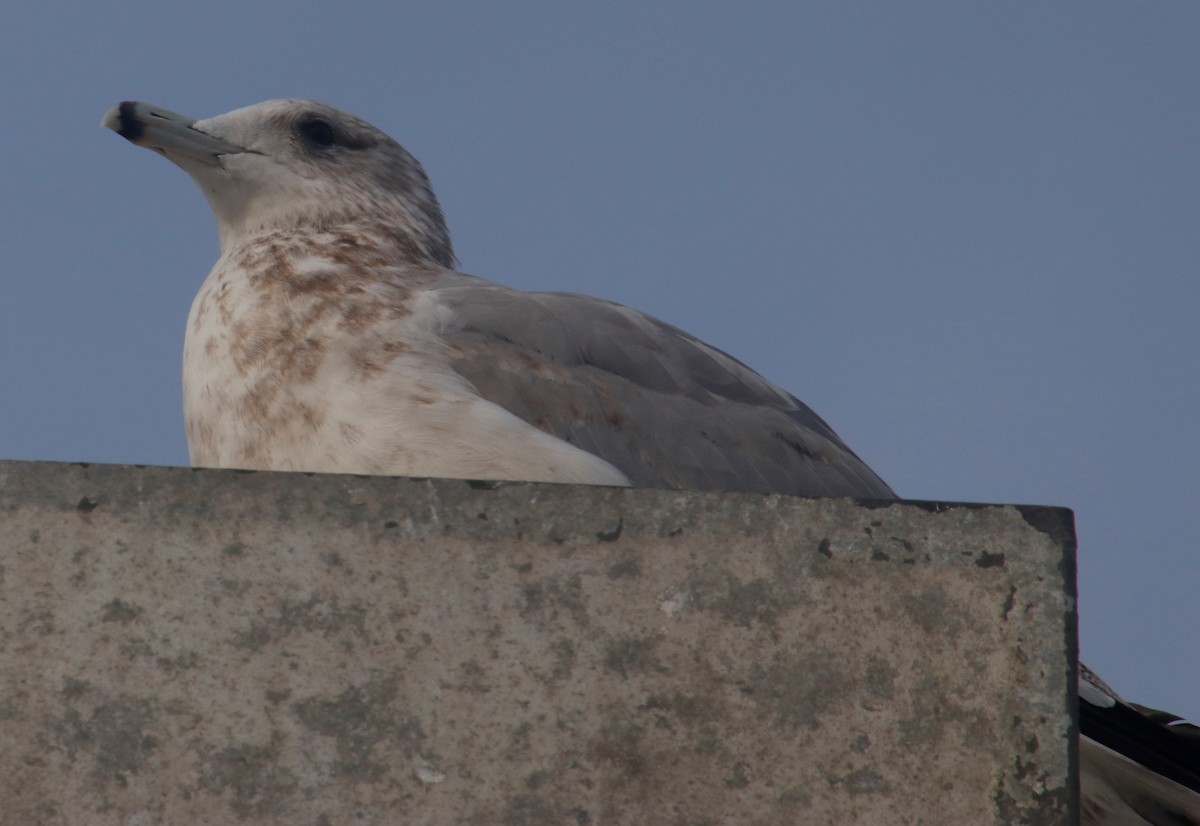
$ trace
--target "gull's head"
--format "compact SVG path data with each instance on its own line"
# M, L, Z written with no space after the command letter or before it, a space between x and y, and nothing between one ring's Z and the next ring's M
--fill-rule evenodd
M404 234L425 257L442 266L453 266L453 253L442 213L422 166L391 137L357 117L324 104L302 100L272 100L199 121L145 103L124 102L107 111L101 123L136 144L158 152L190 174L206 195L215 216L224 251L251 234L272 230L320 230L348 223L364 222Z

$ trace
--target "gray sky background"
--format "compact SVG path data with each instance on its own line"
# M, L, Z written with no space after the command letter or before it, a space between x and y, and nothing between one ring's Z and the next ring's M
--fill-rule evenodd
M1200 280L1200 162L1200 5L1186 2L928 3L481 2L68 4L51 1L8 8L0 32L0 97L7 126L0 135L0 457L186 465L178 376L184 324L192 297L217 255L216 232L203 197L178 168L98 127L102 112L120 99L141 99L201 118L274 96L318 98L365 117L404 143L426 165L445 208L463 270L520 287L601 295L655 314L732 353L810 403L901 494L913 498L1067 505L1077 513L1084 658L1126 696L1200 720Z

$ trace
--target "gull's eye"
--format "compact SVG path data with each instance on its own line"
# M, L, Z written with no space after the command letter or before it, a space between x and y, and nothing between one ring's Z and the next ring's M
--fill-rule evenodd
M327 147L335 144L335 137L333 127L325 120L318 118L313 118L300 123L297 128L300 135L309 142L321 147Z

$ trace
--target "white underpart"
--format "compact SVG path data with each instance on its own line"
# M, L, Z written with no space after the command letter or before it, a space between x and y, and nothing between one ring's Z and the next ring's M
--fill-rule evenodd
M436 333L438 309L433 293L418 294L411 314L352 335L338 328L337 316L310 332L310 337L323 337L331 346L311 381L289 383L272 401L270 413L285 417L289 410L308 409L321 413L318 428L289 427L264 428L262 420L236 413L274 364L266 363L249 371L239 370L228 351L230 329L250 318L258 298L222 257L193 302L184 352L184 404L192 464L199 466L490 479L507 479L626 486L629 479L609 463L538 429L483 398L453 370ZM406 350L368 380L359 380L353 356L356 349L377 347L384 340L405 342ZM309 259L294 264L299 272L337 269L337 264ZM233 315L224 319L215 309L220 282L229 284L223 302ZM210 338L218 342L218 352L205 352ZM200 319L197 310L207 300L209 308Z

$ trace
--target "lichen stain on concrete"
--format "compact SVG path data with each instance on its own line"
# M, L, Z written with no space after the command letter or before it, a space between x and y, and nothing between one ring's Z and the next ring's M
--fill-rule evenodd
M535 731L535 726L527 720L516 725L510 730L507 744L504 753L506 758L510 760L516 760L528 755L531 748L531 742L530 735Z
M730 773L724 780L725 785L731 789L742 789L750 785L750 765L744 761L739 761L734 764Z
M779 661L767 668L757 664L751 667L749 683L743 688L743 693L758 706L760 713L767 715L778 725L793 729L803 726L809 729L818 729L821 725L820 717L831 711L844 697L851 696L856 682L855 677L843 671L836 654L826 651L815 651L794 659Z
M1040 791L1034 791L1032 796L1023 794L1018 799L1006 787L1010 781L1004 777L997 785L993 798L997 815L997 822L1018 826L1056 826L1063 822L1061 812L1067 811L1071 793L1065 785L1048 787L1049 777L1043 773L1039 778Z
M46 728L50 741L67 755L73 764L81 754L90 756L94 762L89 776L101 788L111 784L126 785L128 774L135 774L150 764L165 734L158 723L158 712L154 700L130 695L108 696L100 693L90 711L76 707L74 703L90 699L98 693L83 681L71 681L62 692L68 706L60 717L48 721Z
M643 673L662 670L654 652L657 641L650 638L628 636L617 639L610 643L605 651L604 664L606 669L617 673L623 678L627 678L630 674Z
M562 626L561 618L564 613L580 628L587 628L590 623L582 580L578 573L565 576L554 576L546 577L524 585L520 590L520 602L518 610L521 617L535 622L541 627L551 627L558 628Z
M787 809L796 809L805 810L811 808L812 803L811 796L808 792L801 788L795 787L790 787L779 794L777 801L782 808Z
M953 701L939 681L927 676L914 679L911 693L913 714L899 720L896 724L900 744L906 748L921 750L943 748L946 739L957 740L963 731L973 732L976 746L990 747L994 738L979 711L973 710Z
M176 674L183 671L198 667L201 663L201 659L198 653L194 651L187 651L170 658L164 657L157 657L155 661L156 665L161 669L171 674Z
M576 659L575 647L571 639L567 637L561 637L549 645L553 663L551 673L554 680L559 681L565 681L570 679L573 673Z
M57 632L54 613L48 609L24 612L17 626L17 635L25 635L34 634L40 636L49 636Z
M928 634L951 636L959 631L962 623L960 617L963 612L950 599L944 587L940 585L928 585L918 592L906 595L903 601L904 609L909 618L924 632Z
M297 634L317 632L327 635L347 631L349 637L359 639L363 637L368 608L360 603L354 602L344 605L337 597L328 600L314 596L304 600L280 599L276 606L276 616L263 620L254 620L249 626L235 633L233 641L235 645L257 652L267 645Z
M653 713L658 727L674 730L677 725L681 728L690 728L708 722L720 722L728 719L731 712L725 703L704 696L676 691L666 695L651 695L638 707L639 711L648 711Z
M461 693L478 695L482 696L491 692L493 687L492 683L489 679L489 675L476 659L470 658L460 663L459 667L460 679L453 684L445 686Z
M641 573L639 560L635 557L627 556L608 568L607 573L608 579L633 578L638 577Z
M839 786L853 797L866 794L886 794L892 791L892 785L877 772L868 767L862 767L843 776L827 778L831 786Z
M402 676L392 675L347 688L334 698L311 697L292 704L293 715L307 729L335 740L338 760L331 768L335 775L361 782L374 782L388 773L388 763L376 759L375 752L380 749L396 749L410 759L426 735L419 719L396 707Z
M804 598L796 591L783 587L776 581L759 578L744 582L729 572L724 572L718 577L706 577L688 582L688 590L697 596L696 603L703 610L714 611L725 619L747 629L756 623L774 627L784 613L800 604Z
M523 794L512 797L499 822L503 826L557 826L563 822L563 813L555 806L535 795L529 794ZM494 812L491 820L482 820L478 823L496 823Z
M104 606L101 618L101 622L117 622L123 624L127 624L138 618L143 612L142 607L118 598L112 600Z
M643 731L642 727L624 718L614 718L607 721L601 728L598 734L589 741L586 753L590 759L611 765L620 775L629 780L643 778L646 765L646 756L642 745Z
M865 672L865 690L873 697L885 700L892 700L895 695L895 681L900 673L885 659L878 656L869 656Z
M205 747L199 748L201 764L198 788L211 793L229 795L229 806L239 818L263 818L277 813L292 797L300 786L299 780L291 770L279 764L281 755L279 736L274 736L268 745L242 744L224 747L214 752Z

